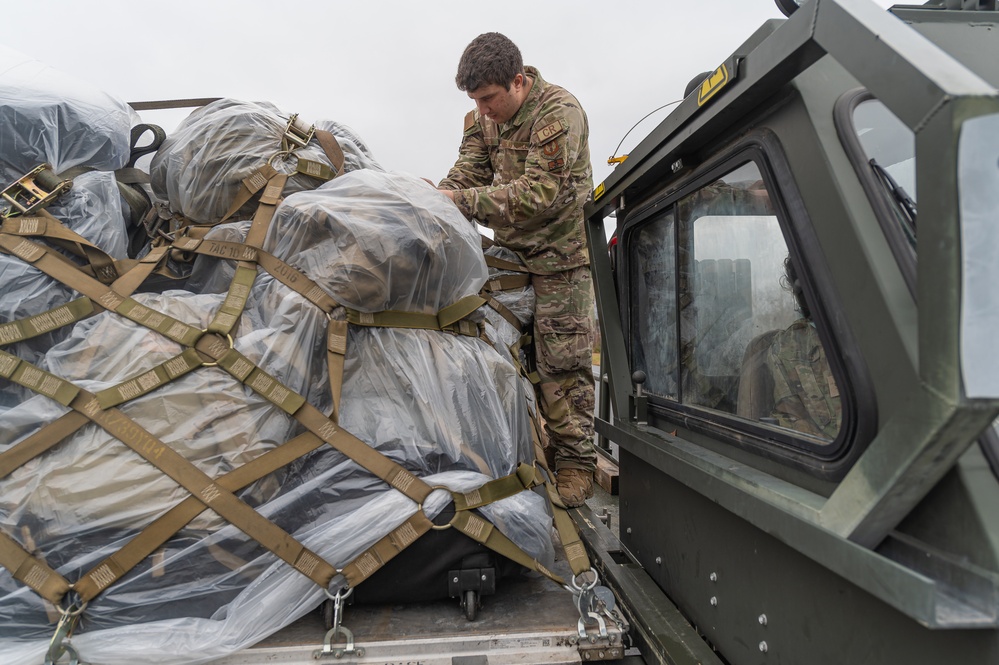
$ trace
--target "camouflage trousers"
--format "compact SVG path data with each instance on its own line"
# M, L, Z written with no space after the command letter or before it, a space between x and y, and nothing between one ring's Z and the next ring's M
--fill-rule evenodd
M549 275L532 275L532 284L536 293L534 340L537 369L540 380L536 387L549 445L554 448L556 469L567 468L595 470L596 454L593 445L594 382L592 366L594 311L592 282L589 267L585 266Z

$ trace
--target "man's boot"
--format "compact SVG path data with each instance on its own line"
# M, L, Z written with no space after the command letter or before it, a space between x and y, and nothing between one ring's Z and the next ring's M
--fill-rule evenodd
M590 498L594 495L593 484L593 471L571 468L565 468L557 471L557 490L564 505L568 508L574 508L583 505L586 499Z

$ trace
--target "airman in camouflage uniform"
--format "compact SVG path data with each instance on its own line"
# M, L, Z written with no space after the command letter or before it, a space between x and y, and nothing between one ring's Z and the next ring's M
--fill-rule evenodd
M774 408L771 415L778 425L831 441L837 437L842 422L842 406L837 385L816 329L793 260L788 256L784 261L785 274L781 285L791 292L801 317L786 329L776 334L767 353L766 363L773 381Z
M592 188L587 119L577 100L569 92L544 80L536 68L524 67L517 46L498 33L485 33L468 45L459 65L457 83L478 105L465 119L463 138L455 165L439 186L466 216L494 230L497 243L518 253L530 273L536 294L534 341L540 378L539 395L550 446L554 447L559 494L566 506L579 506L591 495L596 456L593 447L594 380L592 375L593 295L582 210Z
M771 344L766 361L774 381L774 410L771 415L779 426L813 435L830 441L835 439L839 431L842 417L842 408L838 389L816 330L811 322L805 319L800 319L784 330L778 333Z

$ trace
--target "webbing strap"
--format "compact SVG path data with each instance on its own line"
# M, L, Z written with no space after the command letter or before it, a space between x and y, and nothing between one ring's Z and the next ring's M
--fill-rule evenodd
M452 526L474 540L505 557L530 569L535 570L561 586L566 586L566 582L561 577L549 570L542 564L525 553L490 522L470 511L458 511L451 522Z
M432 528L434 524L424 515L423 510L419 510L401 525L377 542L348 564L342 568L341 573L347 580L350 587L355 587L373 574L388 562Z
M12 573L13 577L32 589L44 598L57 605L63 596L70 588L68 581L60 575L43 561L35 557L23 548L16 541L0 531L0 564Z
M192 346L202 334L201 330L143 306L133 299L123 296L100 282L76 270L69 264L60 259L61 255L51 249L25 238L0 233L0 251L13 254L54 278L88 297L103 307L157 332L185 346Z
M484 257L487 266L499 270L523 273L529 273L528 269L524 266L520 264L502 259L492 256L487 255Z
M533 465L521 463L513 474L489 481L479 487L464 493L453 492L452 497L457 511L468 510L490 504L542 484L544 480Z
M577 576L591 569L590 562L578 531L562 502L556 487L551 483L545 484L552 509L555 526L557 530L568 562L573 572Z
M245 308L252 286L257 274L256 264L254 260L241 260L237 265L225 300L208 327L208 331L224 335L231 333ZM269 226L277 207L282 199L283 191L288 179L287 174L275 173L268 181L259 199L259 203L245 241L248 248L253 249L263 244Z
M345 358L347 352L348 326L347 321L335 321L331 320L328 325L327 336L327 359L329 379L333 410L331 420L338 423L340 418L340 406L342 394L342 387Z
M344 172L344 168L345 157L341 147L336 138L331 132L324 130L316 129L314 135L319 142L321 147L333 166L333 176L334 178L340 175Z
M129 379L115 386L99 391L96 395L101 407L105 409L118 405L146 394L163 386L203 365L202 359L195 349L189 348L182 353L166 361L139 375Z
M43 237L87 260L93 271L95 277L103 283L107 284L117 279L118 273L115 260L105 252L82 236L68 228L45 210L39 210L35 216L5 219L2 226L2 232L25 237Z
M86 417L74 411L69 411L0 454L0 478L4 478L22 465L53 447L70 435L74 433L89 421Z
M490 278L483 287L483 291L491 293L506 291L521 288L525 288L531 284L531 274L522 273L514 275L502 275Z
M358 325L373 327L388 327L450 331L469 336L478 336L478 325L464 319L487 301L478 295L471 295L463 298L439 311L436 315L416 312L408 312L389 310L371 313L346 308L348 322Z
M0 350L0 377L9 379L40 394L44 395L69 408L80 389L69 382L42 370L16 356Z
M224 301L207 327L207 331L224 335L230 334L238 322L244 310L257 274L256 266L252 263L240 262L237 266Z
M111 290L122 295L130 295L155 271L159 271L167 257L170 245L164 245L152 249L129 270L123 274L111 284Z
M289 413L312 433L417 503L422 503L433 489L421 479L345 430L306 401L304 397L286 388L257 367L247 358L227 345L209 338L216 336L207 335L195 345L198 350L215 359L219 366L253 390Z
M524 325L511 310L491 296L484 293L486 300L486 304L492 308L518 331L523 331Z
M180 238L174 244L175 248L210 256L239 261L254 261L277 280L298 293L328 314L340 305L316 283L300 271L269 253L240 243L194 238Z
M192 495L181 502L153 522L116 552L85 573L73 587L83 603L95 597L152 553L205 509L205 505ZM220 487L235 492L325 444L311 433L304 433L279 446L260 455L251 461L227 473L215 480Z
M275 172L268 180L259 200L259 204L244 243L257 249L263 245L270 222L278 205L282 199L283 191L288 179L288 175L281 173Z
M258 192L265 187L270 180L278 171L269 164L265 164L249 176L242 181L240 190L234 198L233 202L228 210L223 217L219 220L218 224L225 222L253 197Z
M80 298L42 313L0 325L0 346L14 343L29 339L81 320L93 314L94 310L92 303L88 298Z

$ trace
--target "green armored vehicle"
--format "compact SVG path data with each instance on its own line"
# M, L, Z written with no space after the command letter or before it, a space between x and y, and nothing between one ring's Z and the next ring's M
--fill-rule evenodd
M999 260L999 17L994 0L942 0L884 11L863 0L812 0L800 5L778 1L788 18L767 22L713 72L692 82L690 95L597 188L587 213L602 333L604 397L597 429L608 447L620 447L621 545L668 596L672 607L627 597L642 654L648 662L830 664L999 663L999 451L994 422L999 411ZM609 252L601 251L608 228L615 232Z

